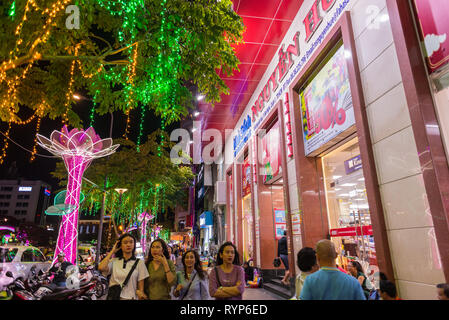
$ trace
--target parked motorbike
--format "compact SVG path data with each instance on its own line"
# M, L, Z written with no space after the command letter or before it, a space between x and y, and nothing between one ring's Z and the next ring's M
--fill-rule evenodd
M10 296L15 300L89 300L96 299L95 288L98 282L94 279L93 281L88 280L84 281L80 281L79 288L72 288L59 287L49 281L49 274L40 273L35 279L27 279L26 284L20 279L14 279L13 283L8 286L8 288L12 294ZM5 275L12 278L14 276L10 272Z

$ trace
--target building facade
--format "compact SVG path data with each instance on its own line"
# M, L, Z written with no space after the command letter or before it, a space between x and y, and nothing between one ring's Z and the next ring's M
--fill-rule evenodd
M225 229L226 239L235 243L244 261L252 259L255 265L268 274L274 269L273 261L277 254L277 240L287 231L290 270L296 270L296 253L303 247L314 247L319 239L332 239L338 251L338 264L344 268L351 259L358 259L372 277L380 270L396 282L400 296L404 299L435 299L435 284L449 281L449 190L448 143L447 82L448 42L449 27L445 21L420 21L430 17L421 13L438 11L426 1L376 0L304 0L277 53L273 58L232 133L226 140L223 179L226 183ZM431 41L426 51L421 44Z

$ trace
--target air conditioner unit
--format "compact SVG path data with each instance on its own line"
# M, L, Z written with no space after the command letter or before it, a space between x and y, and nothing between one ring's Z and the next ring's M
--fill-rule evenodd
M226 205L226 181L217 181L215 185L214 200L214 204L219 205Z

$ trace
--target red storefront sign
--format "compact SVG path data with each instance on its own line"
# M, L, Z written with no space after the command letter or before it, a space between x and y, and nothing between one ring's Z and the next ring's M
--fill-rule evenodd
M285 120L284 118L285 126L285 132L287 144L287 155L289 158L293 157L293 147L292 136L291 119L290 108L289 99L289 95L287 91L285 95L284 110L284 114Z
M373 235L373 231L372 226L363 226L362 229L359 225L356 229L356 227L352 227L335 229L331 229L330 232L330 236L333 237L338 237L355 236L359 236L363 235L365 236L369 235Z
M449 62L449 21L448 17L449 7L449 1L445 0L414 0L416 12L418 19L418 27L425 46L425 54L428 65L432 73L438 70Z

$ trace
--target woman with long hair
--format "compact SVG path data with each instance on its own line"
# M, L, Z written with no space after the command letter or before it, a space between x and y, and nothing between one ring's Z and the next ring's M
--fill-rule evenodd
M209 278L209 290L210 296L215 298L217 300L242 300L242 295L245 288L245 274L244 270L240 265L239 255L235 246L232 242L225 242L220 248L217 255L217 265L211 272Z
M348 270L352 276L356 278L359 282L362 287L364 293L368 300L368 298L370 293L370 289L368 287L369 283L369 279L368 278L365 274L361 265L358 261L350 261L348 265Z
M189 250L183 255L182 259L183 271L177 271L177 286L173 293L179 300L210 300L210 296L208 290L208 283L206 275L202 268L200 258L196 250Z
M149 275L143 260L137 259L135 255L136 245L136 238L132 235L128 233L124 233L117 241L112 249L101 262L99 265L98 270L106 276L111 275L109 287L113 287L115 285L123 285L129 273L130 275L129 280L120 292L120 300L126 300L147 299L147 298L144 292L144 281ZM107 299L112 299L109 295ZM116 257L112 258L113 254Z
M164 240L160 239L156 239L151 243L150 250L146 263L147 270L149 274L149 278L145 282L145 293L150 300L171 300L170 294L171 288L175 283L176 279L176 273L174 265L170 258L168 247Z

